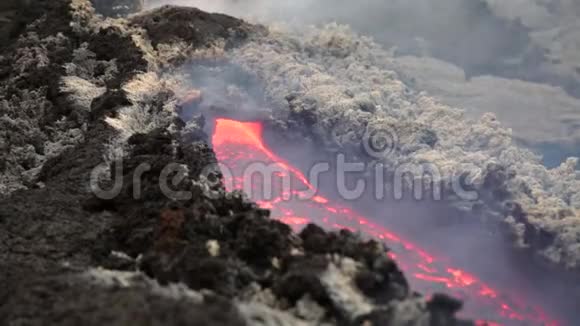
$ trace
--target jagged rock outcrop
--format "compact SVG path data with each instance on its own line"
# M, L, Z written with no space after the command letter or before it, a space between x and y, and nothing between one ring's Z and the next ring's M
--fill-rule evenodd
M240 20L226 15L218 14L210 15L196 8L189 8L169 6L163 6L145 14L133 16L130 20L131 24L144 28L153 46L163 43L168 44L173 43L184 42L194 47L207 46L219 39L226 40L230 42L240 41L246 38L256 28ZM193 21L199 22L194 25L187 23Z

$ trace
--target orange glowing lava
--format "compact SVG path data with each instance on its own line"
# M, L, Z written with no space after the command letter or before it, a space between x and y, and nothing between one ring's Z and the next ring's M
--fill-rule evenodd
M225 119L217 119L212 143L218 159L223 166L229 170L225 175L230 180L225 180L229 191L237 189L251 190L250 196L262 207L271 210L272 217L280 220L298 230L309 223L324 225L329 229L348 229L383 241L392 251L388 253L410 277L413 288L427 294L435 292L446 292L466 301L468 317L489 320L489 322L478 322L477 325L558 325L539 308L530 306L512 294L501 293L465 271L449 266L408 240L404 239L382 226L376 224L345 206L335 203L319 194L305 199L304 194L314 189L302 172L279 157L264 144L262 137L262 124L254 122L242 122ZM256 178L246 173L248 167L257 162L275 168L277 172L271 175L275 178L289 177L293 183L290 189L282 187L282 183L264 178ZM263 196L264 185L273 186L275 190L272 196Z

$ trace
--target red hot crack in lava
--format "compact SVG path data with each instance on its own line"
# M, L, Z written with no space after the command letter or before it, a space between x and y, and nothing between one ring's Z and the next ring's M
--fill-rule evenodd
M271 210L273 217L291 226L297 230L310 223L322 224L331 229L346 229L381 240L392 249L388 253L411 278L410 283L418 290L428 294L437 291L446 290L449 294L472 303L473 309L466 308L467 317L483 318L489 321L479 321L475 325L545 325L556 326L560 324L554 321L539 308L530 305L513 293L502 293L481 281L475 276L463 270L452 267L446 262L431 255L408 240L401 237L350 209L319 195L307 200L302 197L303 191L287 190L282 186L275 189L282 189L266 200L253 195L263 192L264 183L273 181L247 176L244 172L249 165L257 162L277 169L273 176L290 178L294 185L293 189L315 190L301 171L279 157L265 145L262 136L262 125L258 122L243 122L226 119L217 119L212 139L212 143L220 164L228 169L228 173L224 173L227 190L251 190L250 197L263 208Z

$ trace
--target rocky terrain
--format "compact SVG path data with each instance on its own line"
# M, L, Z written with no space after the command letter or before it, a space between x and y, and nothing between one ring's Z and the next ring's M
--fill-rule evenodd
M257 37L233 51L231 60L262 81L271 105L271 114L278 123L276 127L292 132L298 130L317 147L329 151L358 151L365 135L381 129L395 129L398 136L398 150L387 157L367 158L361 152L359 158L392 166L430 164L437 166L443 182L450 188L456 175L468 175L479 194L478 200L457 203L485 221L498 221L504 230L506 222L517 247L527 249L549 262L575 269L580 265L580 215L578 159L566 158L562 152L577 154L578 124L578 100L574 93L578 80L574 57L576 40L580 34L573 28L577 11L573 1L543 1L525 0L512 2L451 0L436 3L422 0L390 2L367 0L364 6L351 6L347 0L334 7L321 0L282 4L263 1L217 1L210 4L194 0L157 0L149 4L170 3L195 4L214 10L249 16L272 24L268 34ZM538 154L522 144L558 154L547 167ZM411 20L423 22L404 25L400 20ZM334 20L351 25L323 24ZM386 13L395 20L384 19Z
M259 112L268 124L328 152L349 151L358 159L388 166L429 163L439 167L447 196L455 176L467 174L479 197L475 202L448 196L450 202L471 212L471 216L500 225L519 247L561 268L577 270L580 265L580 187L576 159L572 158L549 170L536 155L519 146L518 140L535 139L504 127L502 114L474 114L457 109L470 100L479 111L493 105L488 93L501 94L495 77L471 76L470 88L461 77L466 70L425 57L393 52L346 27L337 24L301 29L253 25L232 17L189 8L167 6L125 17L127 13L142 7L141 1L125 2L76 0L5 2L0 5L0 264L0 288L0 324L99 324L127 325L137 318L154 324L279 325L470 325L453 317L462 304L441 294L426 299L412 292L397 266L378 243L361 239L349 232L330 233L311 225L297 235L238 193L227 193L222 186L199 176L203 168L217 161L208 144L202 117L184 117L184 100L191 96L192 81L207 82L196 68L202 63L235 79L253 78L260 86L266 108ZM504 79L505 98L529 92L530 87L561 100L554 102L573 119L576 99L564 89ZM388 157L369 157L359 150L366 133L387 128L396 132L399 141ZM189 199L167 198L158 187L159 174L168 163L176 163L188 177L175 187L195 194ZM226 85L238 100L237 108L257 100L250 90ZM144 162L152 168L144 174L139 197L129 181ZM567 49L561 47L561 65L575 65ZM553 129L538 123L541 139L554 136ZM114 190L114 197L95 196L95 187ZM534 34L527 41L549 46ZM479 106L472 94L484 94ZM530 15L519 23L531 27ZM114 188L115 180L124 180L122 188ZM430 90L436 98L415 88ZM572 130L557 137L567 137L576 131ZM568 12L559 7L552 14ZM545 113L539 105L534 112Z
M427 299L413 292L395 262L388 257L381 243L361 239L347 231L329 233L311 224L297 235L288 226L268 218L268 212L247 201L240 193L227 193L220 184L198 177L205 166L215 162L215 156L208 145L201 118L183 122L179 117L181 92L174 68L184 63L199 60L225 61L233 51L247 52L253 46L250 39L266 37L267 30L224 15L212 15L193 8L166 7L127 18L107 18L96 14L89 0L34 0L5 2L0 6L0 156L0 323L4 325L380 325L472 325L454 318L462 303L443 295L434 295ZM192 198L168 198L159 188L159 173L169 163L177 164L188 173L175 189L192 191ZM151 169L143 174L140 196L135 195L132 178L141 163L149 163ZM96 5L106 16L120 17L138 1L121 8L109 8L97 0ZM96 196L95 187L113 190L117 179L125 180L114 197Z

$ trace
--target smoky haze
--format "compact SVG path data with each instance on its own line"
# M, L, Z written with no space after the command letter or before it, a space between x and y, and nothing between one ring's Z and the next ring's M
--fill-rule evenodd
M577 22L580 14L580 3L573 0L531 0L509 1L487 0L306 0L284 1L250 0L145 0L148 8L167 4L199 7L207 11L224 13L267 24L285 23L286 27L300 29L312 24L320 25L332 22L348 25L356 32L371 37L398 58L391 67L413 89L427 92L444 104L465 109L470 118L478 118L487 111L495 113L503 125L513 130L515 139L544 157L544 163L551 167L557 166L568 157L580 155L580 116L576 109L580 103L580 26ZM523 111L538 124L535 128L520 118Z
M286 22L297 28L306 24L322 24L332 22L347 24L360 33L372 36L385 47L392 48L400 55L408 54L433 56L453 63L465 69L468 76L485 72L503 72L508 68L514 70L521 70L519 66L525 62L531 63L542 59L542 53L531 46L527 28L516 20L508 20L497 17L486 2L478 0L449 0L441 1L419 0L363 0L359 1L343 0L300 0L288 2L284 1L245 0L215 1L185 0L150 0L147 5L151 7L168 4L194 6L204 10L225 13L261 22Z

